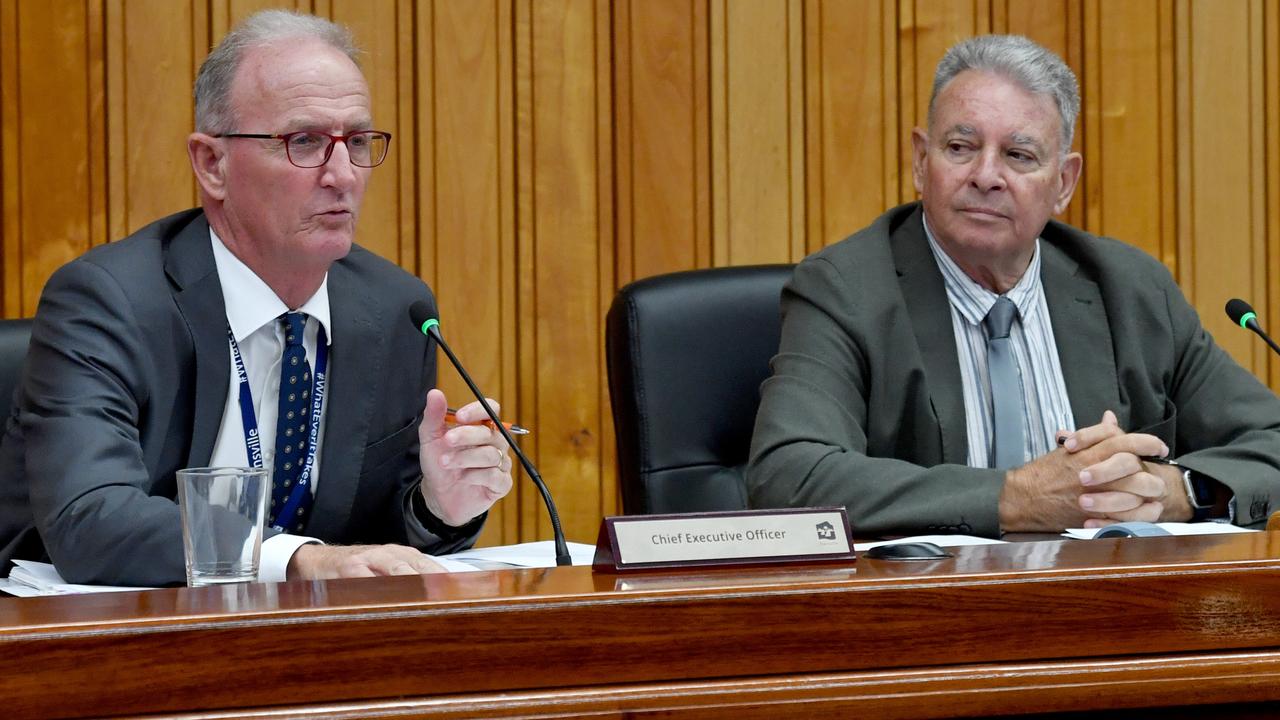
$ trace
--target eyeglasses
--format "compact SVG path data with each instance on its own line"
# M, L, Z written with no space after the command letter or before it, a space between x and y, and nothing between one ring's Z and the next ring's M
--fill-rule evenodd
M342 142L346 145L350 161L353 165L370 168L380 165L386 157L391 137L390 133L371 130L363 130L341 135L333 135L316 131L303 131L279 134L224 133L212 137L260 139L277 139L283 142L289 162L298 168L315 168L325 165L331 156L335 143Z

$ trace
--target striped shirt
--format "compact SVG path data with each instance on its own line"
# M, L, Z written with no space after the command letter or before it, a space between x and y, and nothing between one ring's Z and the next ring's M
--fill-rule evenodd
M1020 281L1005 294L1016 306L1018 311L1010 335L1024 402L1024 462L1042 456L1056 447L1055 437L1058 430L1075 428L1040 275L1040 242L1037 238L1031 262ZM925 230L928 242L943 276L949 301L963 387L968 445L968 464L973 467L991 467L993 446L993 409L987 363L987 334L982 321L1000 296L980 285L963 272L937 243L925 219Z

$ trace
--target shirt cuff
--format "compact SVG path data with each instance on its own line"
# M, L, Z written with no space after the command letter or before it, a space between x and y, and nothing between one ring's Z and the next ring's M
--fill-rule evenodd
M435 516L428 508L419 486L413 489L410 500L410 511L407 515L406 524L409 537L430 545L440 541L448 543L472 537L479 532L487 516L487 512L481 514L461 526L450 526Z
M325 544L314 538L279 533L265 539L262 543L260 557L260 566L257 581L262 582L284 582L287 578L287 567L293 555L303 544Z

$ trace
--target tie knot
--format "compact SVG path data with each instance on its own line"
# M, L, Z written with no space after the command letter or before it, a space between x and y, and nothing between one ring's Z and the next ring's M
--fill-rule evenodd
M284 324L286 347L301 346L303 341L306 319L306 315L301 312L289 312L279 316Z
M1017 313L1016 305L1006 297L1000 296L997 300L984 319L984 324L989 334L990 339L996 339L1005 338L1009 336L1013 320Z

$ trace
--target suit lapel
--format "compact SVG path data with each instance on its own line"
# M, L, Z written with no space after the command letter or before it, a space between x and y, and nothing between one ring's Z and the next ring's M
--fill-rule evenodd
M363 450L368 441L372 410L383 370L386 340L378 328L387 326L379 315L381 311L366 288L342 261L331 267L328 280L333 334L329 360L331 378L325 403L325 427L322 449L322 460L312 519L306 531L320 537L339 538L347 526L354 502L363 461Z
M230 369L227 341L227 325L225 305L210 242L209 227L205 217L201 215L176 235L169 247L166 258L166 273L175 287L174 300L186 323L191 336L196 363L194 420L187 466L208 465L225 407Z
M1106 408L1121 412L1114 351L1104 304L1098 286L1078 272L1078 264L1051 243L1042 241L1042 280L1066 387L1077 428L1097 424Z
M917 208L892 235L892 247L900 283L923 364L931 402L940 427L943 455L939 462L965 464L968 459L967 435L962 384L950 308L943 278L924 234L921 209Z

